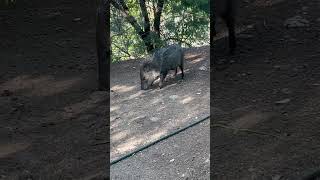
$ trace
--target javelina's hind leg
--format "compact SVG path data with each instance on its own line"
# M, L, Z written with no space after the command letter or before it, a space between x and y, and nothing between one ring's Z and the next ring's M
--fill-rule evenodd
M177 75L178 67L176 67L175 70L175 77Z
M181 70L181 75L182 79L184 79L184 75L183 66L179 66Z
M161 73L160 76L160 80L159 84L160 90L163 86L163 83L167 74L168 73Z

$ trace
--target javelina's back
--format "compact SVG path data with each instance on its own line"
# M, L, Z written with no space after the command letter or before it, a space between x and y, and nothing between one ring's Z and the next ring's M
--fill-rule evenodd
M153 56L153 60L157 62L159 64L160 68L160 72L171 70L175 69L176 67L181 66L183 67L183 61L184 57L183 49L178 45L171 45L164 48L160 49L156 52L155 52Z

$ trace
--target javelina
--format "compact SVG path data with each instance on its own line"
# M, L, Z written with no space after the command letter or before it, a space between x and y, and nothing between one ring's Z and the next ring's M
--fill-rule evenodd
M212 6L213 4L213 35L216 35L215 22L216 24L216 17L218 16L222 18L226 24L228 29L229 48L230 54L233 54L236 47L235 27L235 18L236 0L214 0Z
M156 80L160 77L159 87L162 88L163 86L163 82L166 77L166 76L170 70L175 70L175 76L177 73L178 67L180 67L182 76L182 80L184 78L183 65L184 57L184 53L182 48L178 45L171 45L165 48L162 48L156 51L155 52L152 57L151 60L146 61L141 65L140 70L141 90L145 90L150 88L154 82Z

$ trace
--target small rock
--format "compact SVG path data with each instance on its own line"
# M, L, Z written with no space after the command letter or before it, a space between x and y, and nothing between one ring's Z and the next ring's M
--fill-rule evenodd
M172 100L175 100L179 97L176 95L171 95L169 98Z
M207 67L203 65L204 66L202 66L198 69L202 71L207 71L209 69Z
M247 170L250 172L254 172L255 170L255 168L251 167Z
M155 122L159 120L159 118L157 117L152 117L149 119L153 122Z
M278 69L282 68L281 67L280 65L274 65L273 68Z
M268 64L272 63L271 62L271 60L265 60L264 62Z
M291 94L291 91L287 88L283 88L282 90L281 88L281 92L285 94Z
M56 29L55 27L55 31L60 32L65 31L65 29L61 27L57 27Z
M81 18L74 18L73 20L74 22L78 22L81 21Z
M290 102L292 100L289 98L284 99L279 101L276 101L275 103L280 105L281 104L286 104Z
M13 114L18 111L18 108L12 108L10 114Z
M254 25L247 25L247 28L250 29L254 27Z
M47 18L52 19L62 15L59 11L58 12L54 12L49 14L48 16L47 14Z

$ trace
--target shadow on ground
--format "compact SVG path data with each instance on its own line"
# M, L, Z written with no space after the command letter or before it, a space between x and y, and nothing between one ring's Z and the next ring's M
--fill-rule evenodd
M105 174L106 166L107 140L106 113L107 93L97 91L96 76L95 31L95 8L93 3L65 1L46 2L40 1L19 1L16 9L8 11L0 11L1 22L0 29L5 30L0 32L0 48L7 50L0 53L0 81L0 179L56 179L65 178L76 179L88 179Z
M213 174L216 179L280 179L298 179L311 170L318 167L319 163L319 107L319 91L320 65L318 61L319 57L319 20L320 15L317 8L320 4L316 1L303 2L299 1L252 1L252 4L243 2L240 11L247 17L241 16L238 23L244 25L254 23L254 27L239 34L239 49L235 56L229 57L234 63L227 69L223 71L218 71L212 74L211 89L215 100L212 104L211 113L213 119L211 132L213 136L211 143L215 153L213 158L214 166ZM288 19L298 15L307 20L298 27L287 28L286 23ZM224 41L217 41L215 45L215 58L224 58Z

